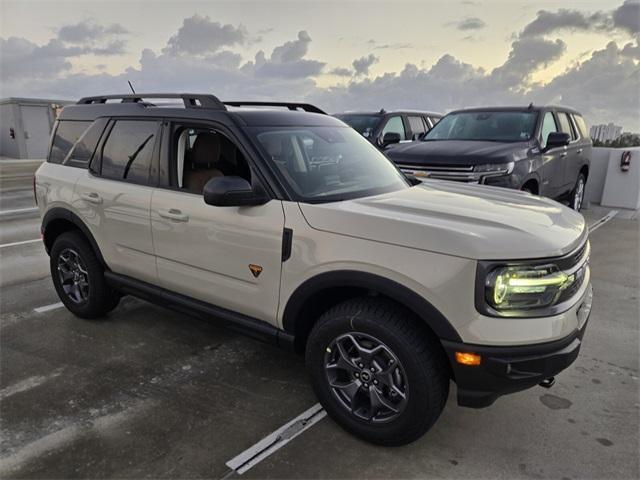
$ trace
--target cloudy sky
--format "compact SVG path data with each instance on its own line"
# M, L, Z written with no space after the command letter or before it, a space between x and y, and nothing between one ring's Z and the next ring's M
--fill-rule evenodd
M589 124L613 121L632 131L640 131L640 0L576 0L563 2L526 0L424 1L200 1L0 1L0 97L14 96L74 99L84 95L128 92L127 79L140 91L193 91L214 93L223 99L309 100L332 112L350 109L409 108L445 111L465 106L552 103L567 104L583 111Z

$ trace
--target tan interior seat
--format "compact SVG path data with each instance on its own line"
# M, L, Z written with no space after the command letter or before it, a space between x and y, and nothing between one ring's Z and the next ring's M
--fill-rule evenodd
M218 135L210 132L201 132L196 138L190 155L188 168L185 168L183 182L183 187L195 193L202 193L205 185L211 178L224 175L216 166L220 159L220 141Z

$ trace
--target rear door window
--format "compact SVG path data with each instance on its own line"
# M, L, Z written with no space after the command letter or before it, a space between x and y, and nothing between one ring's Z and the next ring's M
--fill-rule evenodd
M102 151L102 157L100 175L106 178L143 184L149 183L151 165L154 147L160 126L157 121L117 120L110 132Z
M64 161L65 166L66 165L83 168L87 168L102 134L107 124L108 120L106 119L98 119L84 132L76 143L71 152Z
M52 163L58 164L62 163L71 149L91 123L88 121L77 121L63 120L58 122L55 132L48 161Z
M382 132L383 138L386 133L398 133L401 140L406 140L407 136L403 122L401 116L397 115L391 117L387 122Z
M423 120L421 116L407 116L411 130L413 140L417 139L419 136L427 131L427 129Z
M573 141L577 138L575 133L572 128L570 120L567 113L563 112L557 112L558 119L560 124L560 128L561 132L568 133Z
M543 121L541 132L540 144L542 148L545 148L547 143L548 135L553 132L557 132L558 130L553 114L550 112L546 112Z

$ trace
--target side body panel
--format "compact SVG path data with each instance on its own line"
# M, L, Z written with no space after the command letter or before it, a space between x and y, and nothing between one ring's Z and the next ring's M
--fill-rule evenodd
M281 201L273 200L264 205L252 207L217 207L205 204L202 196L166 189L158 188L153 195L151 218L158 273L158 286L271 323L275 323L279 295L284 217Z

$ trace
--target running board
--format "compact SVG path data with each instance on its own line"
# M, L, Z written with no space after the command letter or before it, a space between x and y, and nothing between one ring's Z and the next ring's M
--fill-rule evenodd
M104 271L105 279L110 286L121 293L128 294L197 318L210 321L214 318L216 322L221 321L222 326L228 329L255 339L271 343L290 351L294 351L294 336L287 333L264 321L194 299L190 297L167 290L160 287L109 271Z

